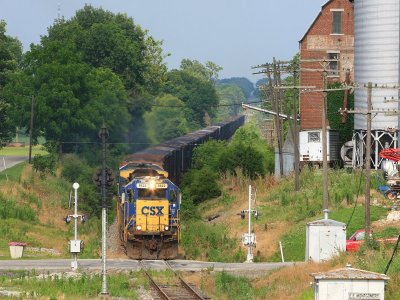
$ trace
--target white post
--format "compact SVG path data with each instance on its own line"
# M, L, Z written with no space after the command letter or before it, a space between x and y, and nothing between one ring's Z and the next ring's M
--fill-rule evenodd
M78 215L77 211L78 205L78 196L77 191L79 187L79 184L75 182L73 185L74 191L75 192L74 213L73 218L74 216L74 243L76 243L78 239L78 230L77 223ZM73 270L77 270L78 268L77 254L75 251L73 254L74 259L71 263L71 267Z
M283 249L281 241L279 241L280 250L281 254L281 261L284 262L285 262L283 253Z
M248 251L247 258L246 262L253 262L252 244L251 235L251 197L251 185L249 185L249 196L248 203L249 201L248 216L248 240Z
M7 169L5 159L3 156L4 171L6 176L6 180L8 181L8 177L6 167Z

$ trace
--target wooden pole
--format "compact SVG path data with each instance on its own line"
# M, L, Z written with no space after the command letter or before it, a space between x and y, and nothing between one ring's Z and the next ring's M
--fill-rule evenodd
M283 132L281 126L281 119L279 118L279 114L280 110L279 108L280 102L280 92L274 89L273 92L274 93L275 111L277 115L277 122L276 120L277 127L278 147L279 157L280 173L280 177L283 177L284 172L283 167ZM277 66L275 57L273 58L274 78L274 82L275 86L278 86L278 77Z
M294 176L295 174L294 182L295 192L299 191L299 150L298 139L297 118L297 97L296 80L296 70L294 67L293 72L293 87L294 85L293 92L293 133L294 155Z
M272 94L272 98L273 110L274 110L276 114L274 117L276 134L277 138L278 149L279 157L280 173L280 177L283 177L283 164L282 149L282 145L280 139L280 133L279 135L280 129L280 125L279 118L278 113L279 115L279 109L277 103L277 97L275 89L273 87L271 72L268 66L267 70L267 74L269 87Z
M367 126L366 149L366 163L365 161L366 169L366 181L365 190L366 188L365 195L365 234L367 239L369 237L370 229L370 192L371 170L371 128L372 118L371 114L372 104L372 83L370 82L368 83L367 104Z
M327 152L327 98L327 72L325 69L323 72L323 84L324 90L323 95L322 118L322 145L323 167L323 209L326 210L328 209L329 196L328 189L328 175Z
M32 96L31 107L30 125L29 142L29 153L28 160L30 164L32 159L32 155L33 133L33 128L34 110L34 106L35 100L34 96Z

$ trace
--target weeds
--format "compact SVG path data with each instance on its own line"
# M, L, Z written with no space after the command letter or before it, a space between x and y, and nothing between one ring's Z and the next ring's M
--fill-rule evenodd
M251 283L247 278L241 277L237 277L229 274L225 272L219 272L216 276L215 281L215 285L218 292L226 297L226 299L239 299L237 300L255 299L254 290L252 287Z

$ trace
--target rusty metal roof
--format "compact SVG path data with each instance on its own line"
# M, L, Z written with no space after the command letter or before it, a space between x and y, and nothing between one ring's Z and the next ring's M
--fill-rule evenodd
M359 269L357 269L350 267L338 269L332 271L315 273L311 273L310 276L313 276L316 280L320 280L329 279L327 280L336 279L345 279L351 280L355 279L360 280L358 279L375 280L387 280L390 278L384 274L377 273Z

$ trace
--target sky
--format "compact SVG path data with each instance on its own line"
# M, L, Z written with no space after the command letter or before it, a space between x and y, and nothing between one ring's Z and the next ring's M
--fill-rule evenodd
M52 25L59 13L66 19L72 18L76 10L81 9L85 3L117 13L124 13L133 18L135 23L148 30L150 34L158 40L163 40L163 52L172 54L165 59L169 69L179 68L181 60L185 58L195 59L201 62L212 61L224 68L220 73L220 78L239 77L246 77L255 82L263 76L251 74L255 71L250 67L273 61L273 57L283 60L291 59L299 50L298 43L318 14L322 6L327 0L213 0L59 0L0 0L0 18L7 22L7 34L18 38L22 43L25 51L29 50L29 44L40 44L40 36L47 35L47 28Z

